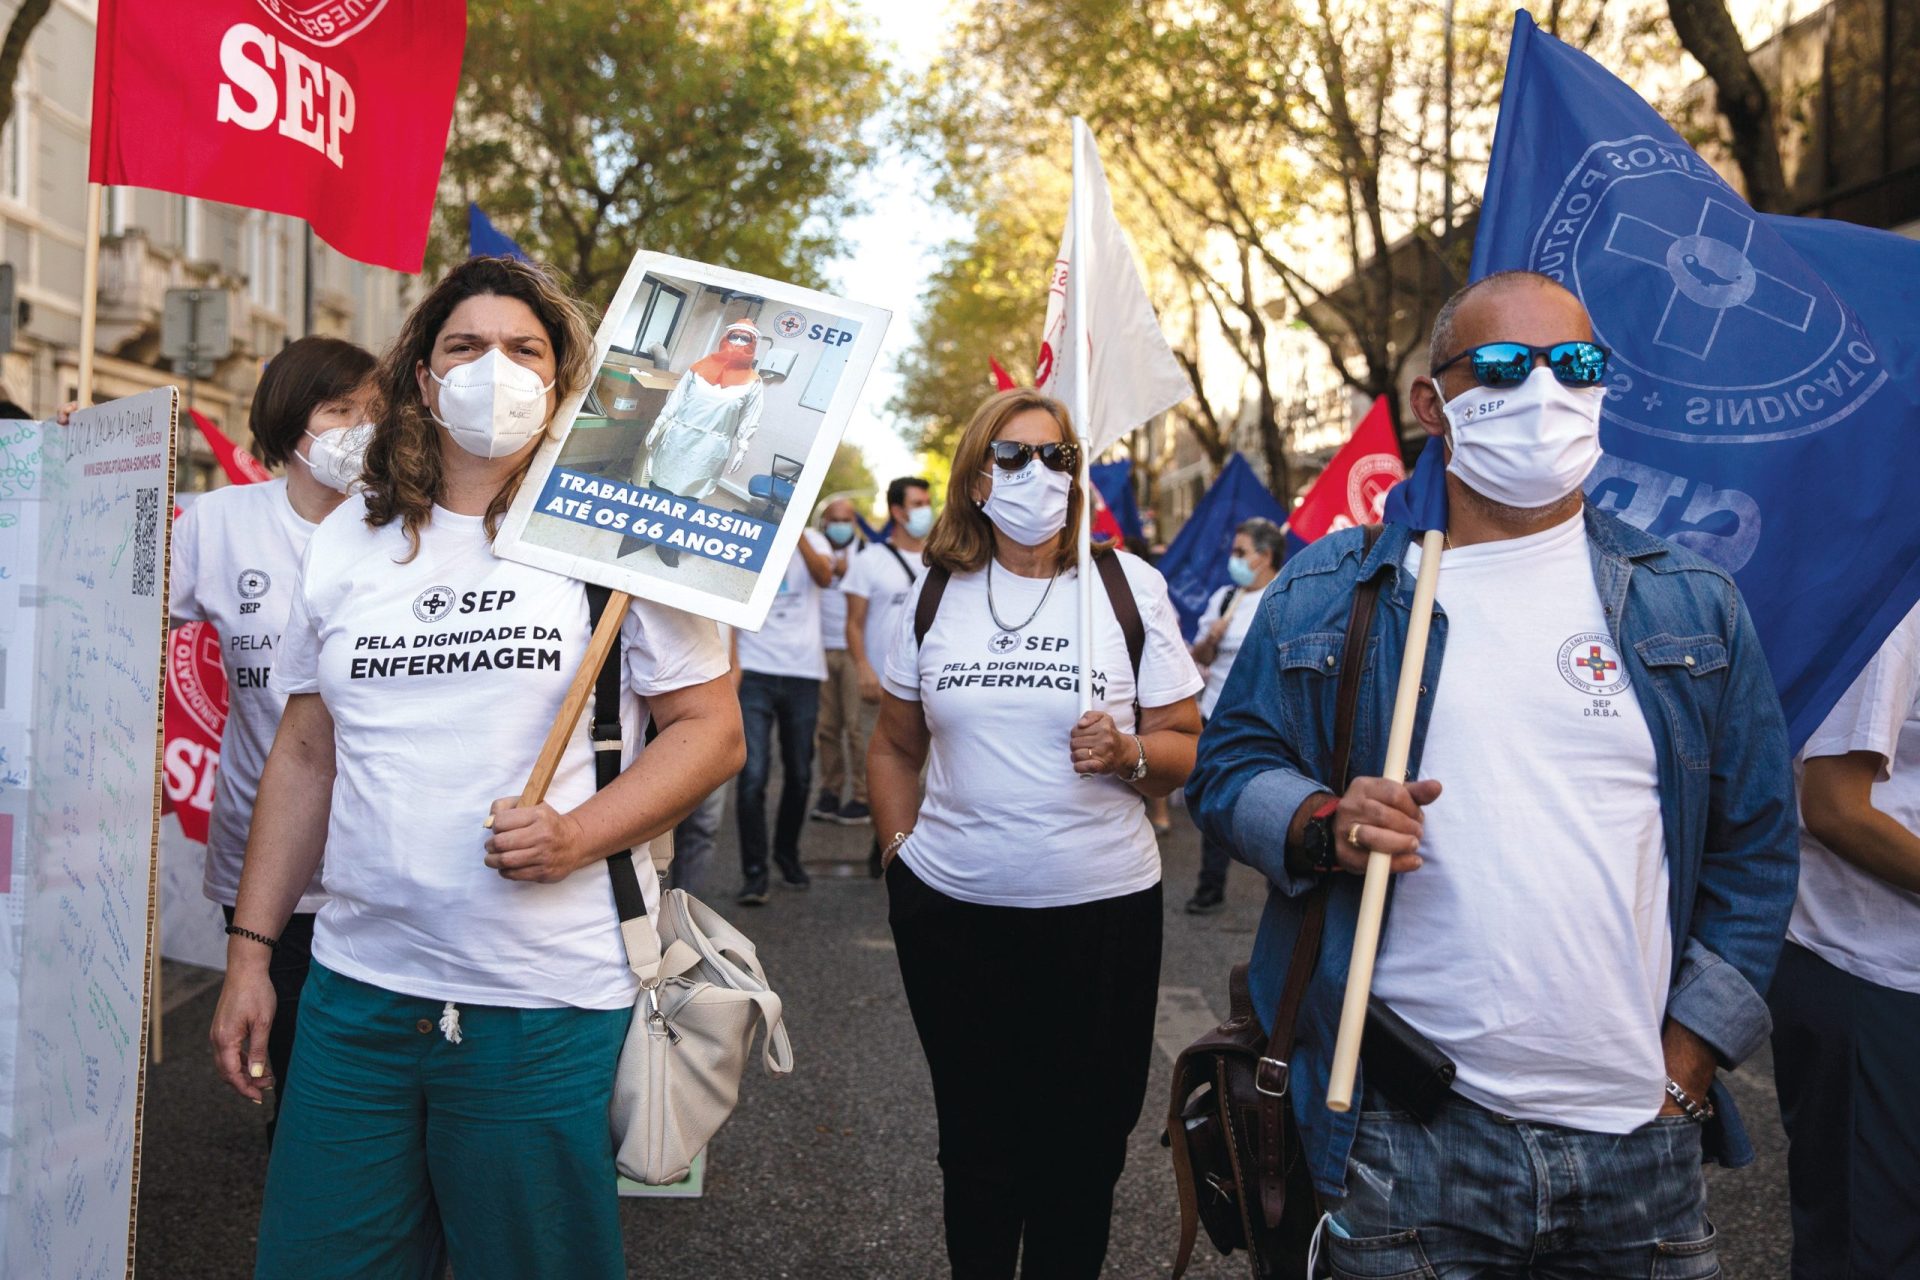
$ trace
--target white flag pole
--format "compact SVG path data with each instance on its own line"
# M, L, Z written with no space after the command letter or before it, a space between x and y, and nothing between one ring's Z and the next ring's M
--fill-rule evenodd
M1064 328L1064 336L1072 347L1072 402L1068 407L1081 443L1079 477L1081 500L1077 543L1078 563L1078 598L1081 647L1078 689L1082 714L1093 708L1091 668L1094 655L1093 598L1091 543L1092 509L1090 476L1092 425L1091 419L1090 354L1087 306L1088 279L1093 267L1090 194L1091 134L1084 120L1076 116L1072 120L1073 164L1070 220L1072 243L1067 278L1069 323Z

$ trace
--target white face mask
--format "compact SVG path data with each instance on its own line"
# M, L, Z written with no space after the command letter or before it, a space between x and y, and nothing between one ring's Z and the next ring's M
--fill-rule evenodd
M992 490L983 505L984 512L999 530L1015 542L1030 547L1042 545L1056 538L1066 525L1071 477L1068 473L1047 469L1037 458L1018 471L992 470Z
M363 468L365 453L374 433L374 424L364 423L353 427L333 430L317 435L310 431L303 433L312 441L305 460L312 475L321 483L341 493L347 493L359 479Z
M440 411L432 415L464 450L483 458L511 457L545 429L545 396L554 384L541 384L535 372L511 360L497 348L491 348L479 359L453 367L444 378L429 371L429 375L440 387Z
M1600 458L1599 423L1605 394L1602 388L1572 388L1560 383L1549 368L1536 366L1521 386L1506 388L1475 387L1442 405L1452 427L1452 449L1447 468L1478 494L1514 508L1542 508L1563 498L1580 486Z

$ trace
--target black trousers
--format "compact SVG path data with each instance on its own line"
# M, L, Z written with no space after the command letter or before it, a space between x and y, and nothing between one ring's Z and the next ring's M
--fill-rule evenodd
M311 965L311 948L315 917L314 913L295 913L288 921L269 960L269 976L276 995L276 1009L268 1040L268 1061L276 1083L274 1107L276 1118L289 1084L292 1053L297 1031L300 997ZM222 906L226 921L230 926L234 919L234 907Z
M1852 1280L1920 1276L1920 1093L1914 1088L1920 1055L1920 994L1882 986L1846 973L1812 951L1787 942L1768 996L1775 1022L1772 1038L1776 1083L1789 1146L1788 1173L1793 1231L1792 1274L1795 1280Z
M947 1250L956 1280L999 1280L1019 1274L1032 1280L1077 1280L1098 1277L1107 1249L1114 1192L1144 1100L1153 1041L1163 928L1161 888L1072 906L1030 909L966 904L932 889L898 857L888 867L889 916L911 1012L930 1067L938 1115Z

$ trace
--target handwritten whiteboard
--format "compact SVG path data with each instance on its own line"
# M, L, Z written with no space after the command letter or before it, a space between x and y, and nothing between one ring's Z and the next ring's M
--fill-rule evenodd
M0 1205L0 1272L17 1279L90 1280L131 1274L156 857L160 707L166 590L165 540L171 505L176 397L170 387L77 413L69 427L36 426L38 475L16 501L34 508L35 550L28 587L21 589L8 643L31 643L33 674L27 705L26 765L20 786L0 792L0 814L18 815L24 791L25 839L16 815L6 919L15 920L13 1054L0 1094L8 1097L5 1200Z

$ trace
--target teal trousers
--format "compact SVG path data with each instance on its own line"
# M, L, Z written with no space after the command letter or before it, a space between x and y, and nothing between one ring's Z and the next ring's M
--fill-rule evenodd
M292 1078L270 1158L255 1273L262 1280L437 1280L449 1262L460 1280L590 1280L625 1276L608 1111L613 1078L631 1012L459 1005L461 1044L450 1043L440 1030L443 1002L401 995L336 974L315 962L302 998Z

